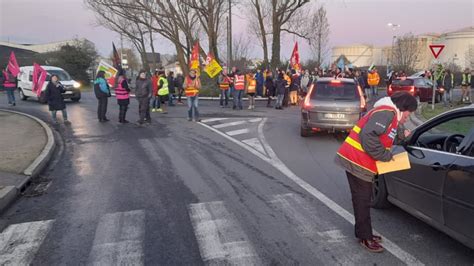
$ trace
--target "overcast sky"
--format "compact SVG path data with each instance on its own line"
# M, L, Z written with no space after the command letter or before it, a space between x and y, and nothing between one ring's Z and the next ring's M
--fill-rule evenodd
M399 35L410 32L417 34L432 32L441 33L474 25L474 0L405 0L401 1L389 0L321 0L316 3L325 5L330 26L330 46L363 43L378 45L390 45L393 34ZM76 37L88 39L94 43L102 55L109 55L111 48L111 42L119 43L119 35L101 27L96 26L93 12L85 8L82 0L0 0L0 40L23 43L41 43L65 40ZM247 33L246 18L239 15L244 13L236 8L233 22L234 38ZM289 58L295 37L288 37L283 40L282 57ZM164 53L174 53L173 45L159 38L156 47L157 51ZM309 48L300 40L300 53L304 61L309 55ZM402 25L394 32L387 27L388 22ZM261 57L260 48L256 45L253 49L252 56Z

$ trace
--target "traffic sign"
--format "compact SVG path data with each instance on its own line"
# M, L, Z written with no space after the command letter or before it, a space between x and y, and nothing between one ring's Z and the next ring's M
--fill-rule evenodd
M432 53L436 60L438 57L441 53L445 46L446 45L429 45L429 47Z

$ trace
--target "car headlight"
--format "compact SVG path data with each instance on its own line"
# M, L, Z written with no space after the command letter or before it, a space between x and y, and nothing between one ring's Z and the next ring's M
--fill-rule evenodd
M76 89L80 88L81 84L78 82L74 82L73 87Z

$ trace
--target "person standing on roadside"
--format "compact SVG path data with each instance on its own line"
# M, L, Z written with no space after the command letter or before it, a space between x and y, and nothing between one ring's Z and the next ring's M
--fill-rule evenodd
M17 81L15 76L13 76L7 69L3 71L3 85L4 89L6 92L8 100L8 104L11 106L16 106L16 102L14 93L17 88Z
M272 98L275 96L275 85L272 72L271 71L267 71L265 82L266 93L267 99L267 107L271 107Z
M184 92L184 87L183 89L184 81L184 77L182 73L178 73L175 82L176 80L176 88L178 91L178 100L177 104L182 105L183 103L181 99Z
M188 110L188 121L200 122L199 115L198 107L199 97L199 91L201 88L201 82L199 76L197 76L197 72L195 69L191 69L188 76L186 77L184 85L185 93L187 98Z
M298 103L298 92L300 89L300 75L294 70L292 70L291 73L291 77L290 96L290 101L291 105L295 105L295 107Z
M110 90L110 88L105 78L105 72L100 70L97 74L96 79L94 83L94 90L96 97L98 100L98 112L97 110L98 118L99 122L106 122L110 120L106 117L108 103L108 99L111 95Z
M224 68L222 72L220 74L218 78L218 83L220 91L220 106L221 108L225 108L228 106L229 96L231 81L227 73L227 69Z
M136 85L135 92L136 98L139 104L139 116L138 125L142 125L145 123L151 123L150 109L149 104L150 106L150 101L151 95L153 90L151 80L147 76L145 70L140 70L139 74L136 81Z
M370 87L369 93L367 95L367 100L374 98L378 95L377 86L378 86L380 81L380 77L375 68L373 69L372 69L368 75L368 84Z
M461 84L462 94L461 103L467 103L471 102L471 78L472 78L470 70L467 67L462 75L462 79Z
M448 69L447 69L444 74L442 83L445 91L444 92L443 99L445 108L448 104L448 103L451 104L452 94L452 90L454 87L454 74Z
M115 91L117 102L119 106L119 123L128 123L130 122L126 120L126 113L130 102L129 98L131 97L129 96L130 90L129 85L124 70L119 70L118 74L115 87Z
M259 97L263 97L263 95L264 81L265 81L263 73L260 68L259 70L257 67L257 71L255 75L256 85L256 96Z
M158 90L157 94L158 102L158 109L155 111L165 114L167 114L166 108L166 104L165 104L169 99L169 83L164 70L159 71Z
M54 124L58 124L57 115L57 111L61 111L63 118L65 124L70 124L68 117L64 100L62 93L66 92L62 84L61 84L57 75L52 75L48 84L46 88L45 94L45 98L48 103L49 109L51 113Z
M249 105L248 109L251 110L255 109L255 102L257 83L256 78L256 74L254 74L250 72L246 76L246 89L249 100Z
M417 101L415 97L406 92L398 92L389 97L385 97L376 102L373 109L370 111L359 120L339 149L335 158L335 162L345 170L351 193L355 219L355 235L361 245L371 252L383 252L385 248L381 245L382 237L373 234L371 222L370 209L372 193L372 185L375 177L378 173L376 161L389 162L392 158L391 147L395 141L399 141L409 136L411 131L404 129L403 125L407 120L410 114L417 110Z
M305 97L308 91L308 89L310 85L311 79L310 75L309 70L305 70L303 76L301 78L301 93L300 93L302 97Z
M287 89L287 80L285 79L285 75L283 71L282 71L278 74L278 78L276 82L276 92L277 98L275 106L275 109L283 110L283 100L285 96Z
M174 72L173 71L169 71L167 78L168 83L169 93L168 105L171 106L175 106L174 102L176 90L176 80L174 76Z
M238 108L241 110L243 109L242 102L242 97L245 90L245 75L241 75L239 70L237 69L236 68L235 73L233 80L234 89L233 104L233 108L234 110Z
M365 89L366 84L365 83L365 79L361 73L360 70L356 70L355 73L355 78L354 78L360 87L362 91L364 87Z

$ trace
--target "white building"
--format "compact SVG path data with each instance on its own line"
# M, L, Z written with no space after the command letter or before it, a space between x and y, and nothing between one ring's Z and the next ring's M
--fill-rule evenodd
M86 39L82 38L83 39L76 39L61 41L49 43L41 44L19 44L2 41L0 41L0 45L6 46L9 47L27 50L39 53L44 53L59 50L61 46L68 45L73 45L77 44L78 40L80 42L91 42Z

